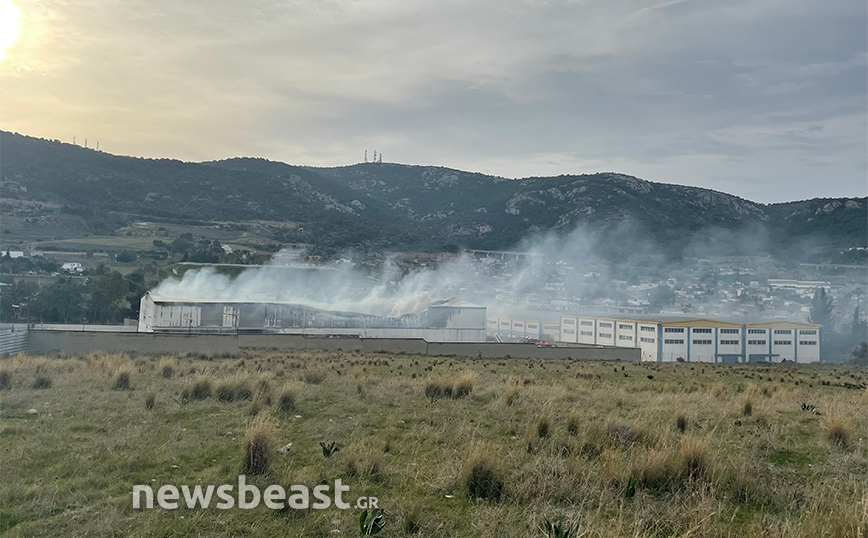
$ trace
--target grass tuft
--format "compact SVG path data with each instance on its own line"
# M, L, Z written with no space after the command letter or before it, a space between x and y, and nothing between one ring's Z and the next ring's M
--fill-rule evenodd
M122 390L126 391L131 389L130 382L130 374L127 372L120 372L115 379L114 390Z
M835 416L827 416L824 420L823 424L826 438L831 444L840 448L847 448L850 443L850 436L848 428L844 421Z
M297 409L296 402L296 398L295 394L291 391L285 391L280 397L278 401L278 410L284 413L294 413Z
M146 398L145 401L145 406L147 410L153 410L155 406L155 401L156 395L153 393L149 393Z
M44 389L48 389L52 387L52 381L49 377L45 376L37 376L30 388L39 390Z
M11 389L11 374L6 370L0 370L0 390L6 390Z
M500 471L489 456L477 455L471 459L468 465L465 480L466 489L468 496L472 499L476 498L497 501L503 497L504 493L504 483L500 476Z
M269 472L271 463L271 451L274 444L272 436L273 430L265 421L257 421L248 429L245 435L243 455L242 470L244 474L257 475L261 476L265 475Z
M574 409L570 411L567 420L567 432L572 436L577 436L580 430L581 422L581 417L578 410Z
M681 433L685 433L688 425L688 420L684 414L678 416L676 419L676 429Z

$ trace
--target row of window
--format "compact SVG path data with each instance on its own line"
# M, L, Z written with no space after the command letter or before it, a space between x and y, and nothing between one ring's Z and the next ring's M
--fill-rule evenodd
M593 332L591 331L582 331L579 333L583 336L593 336Z
M712 340L698 339L694 339L693 342L694 345L710 345L712 344Z
M612 338L612 334L610 333L599 333L599 337L602 338Z
M580 322L582 326L593 326L593 322L591 321L587 321L583 320Z
M720 343L722 345L740 345L741 341L739 340L721 340Z
M739 334L740 330L738 329L729 329L723 328L725 329L720 329L721 334Z
M602 328L612 328L612 323L604 322L599 322L598 325Z
M691 331L695 334L710 334L712 333L712 329L710 328L695 328Z
M656 327L652 326L640 326L640 330L642 331L649 332L656 332Z
M681 339L665 339L664 342L665 344L674 345L683 345L685 340Z
M620 324L618 325L619 329L631 330L633 328L631 324Z
M653 338L651 338L641 337L640 340L641 342L646 343L654 343L657 341Z
M623 335L619 335L619 340L633 341L633 337L631 336Z

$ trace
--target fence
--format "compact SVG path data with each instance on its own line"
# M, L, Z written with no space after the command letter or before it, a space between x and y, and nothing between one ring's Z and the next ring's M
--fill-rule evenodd
M28 349L28 329L26 324L0 324L0 354L12 354L26 352Z

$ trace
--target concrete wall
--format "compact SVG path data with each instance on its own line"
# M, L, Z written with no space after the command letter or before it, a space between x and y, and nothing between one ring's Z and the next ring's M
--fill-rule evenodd
M582 346L549 348L538 348L534 345L497 343L447 343L427 342L421 339L360 338L356 337L339 338L317 337L303 335L265 334L234 335L224 334L199 335L71 331L31 330L30 334L28 354L42 354L57 351L72 353L86 353L97 351L152 353L181 353L190 352L213 353L236 353L243 348L380 352L437 355L450 355L495 358L505 357L522 358L567 358L589 360L608 360L639 361L641 350L626 348L603 348Z

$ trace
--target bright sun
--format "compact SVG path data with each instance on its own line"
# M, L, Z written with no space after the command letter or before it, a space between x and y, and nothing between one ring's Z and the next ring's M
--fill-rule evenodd
M8 48L13 45L17 37L20 23L21 12L15 4L10 0L0 0L0 62L4 59Z

